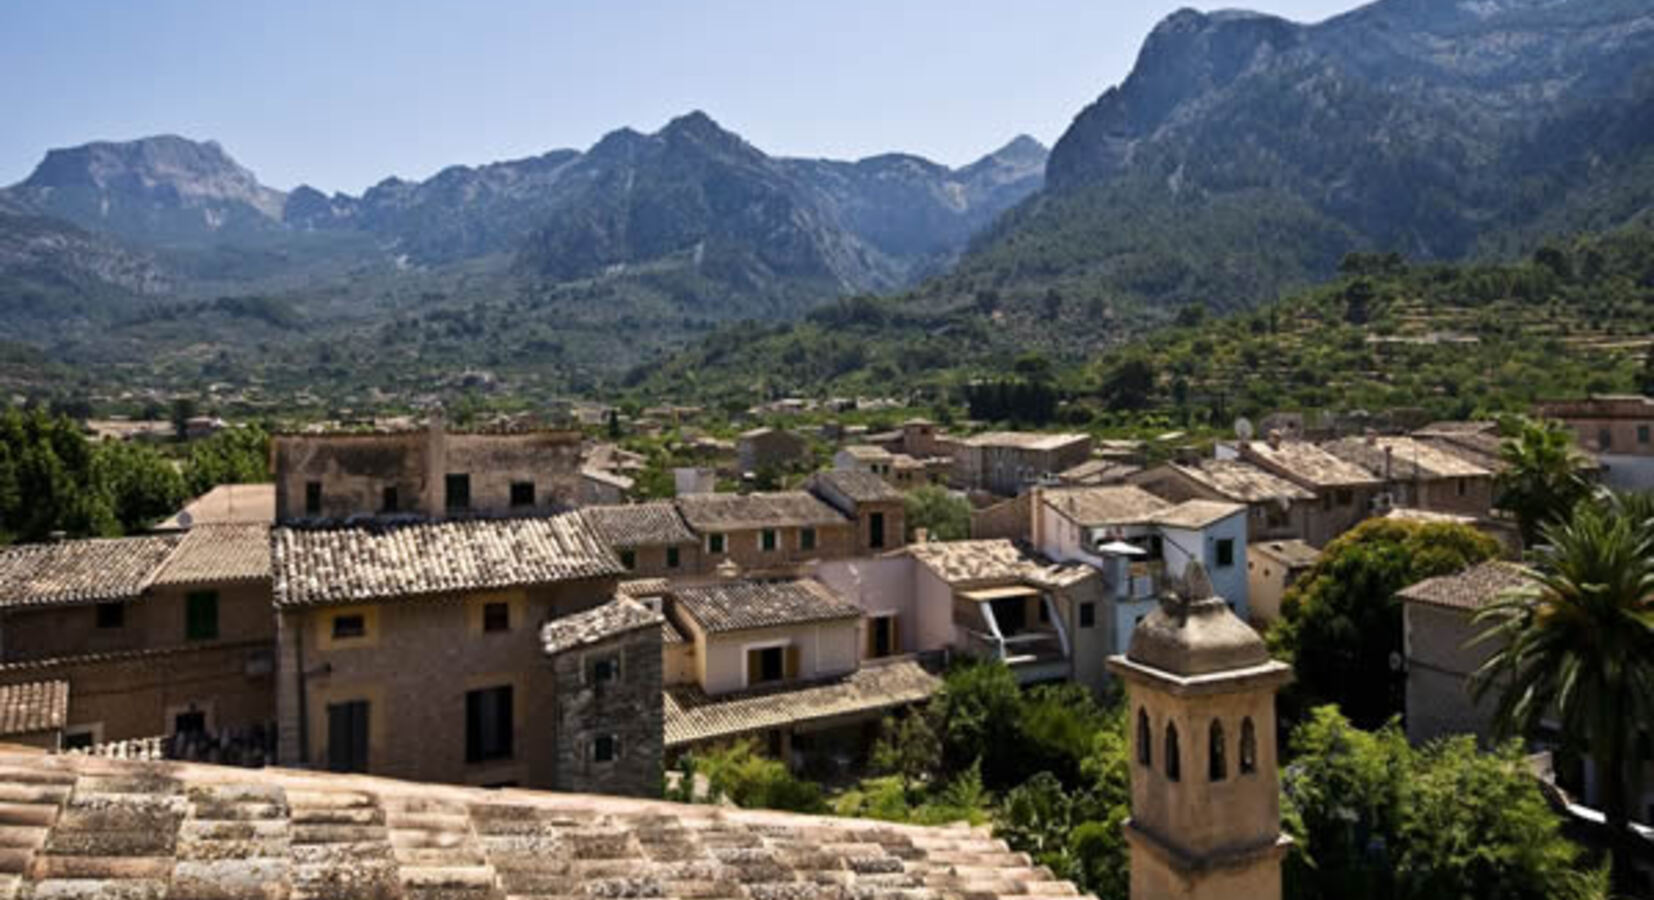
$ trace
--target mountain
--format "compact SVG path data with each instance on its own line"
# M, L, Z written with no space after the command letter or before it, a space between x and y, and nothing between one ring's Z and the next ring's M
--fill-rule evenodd
M1610 228L1649 214L1654 196L1654 7L1641 0L1383 0L1319 24L1304 25L1250 12L1176 12L1149 34L1130 77L1081 111L1050 152L1046 188L981 239L960 269L961 286L994 282L1007 297L1039 298L1049 290L1145 302L1152 309L1197 301L1218 309L1245 307L1292 284L1325 278L1350 250L1395 250L1420 259L1452 259L1529 249L1543 232L1583 227Z

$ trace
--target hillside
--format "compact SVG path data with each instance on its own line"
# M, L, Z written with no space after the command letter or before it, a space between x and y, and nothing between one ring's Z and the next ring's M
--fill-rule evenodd
M1080 362L1069 363L1017 345L994 326L1001 313L972 308L932 314L916 312L911 303L868 299L840 302L793 328L751 326L721 332L669 362L633 373L641 394L732 404L779 396L839 396L903 394L959 404L967 383L982 378L1045 383L1065 400L1057 415L1072 424L1129 423L1146 417L1224 427L1238 415L1256 416L1280 409L1347 412L1411 409L1429 417L1459 417L1481 412L1525 409L1535 398L1650 388L1654 374L1654 228L1643 226L1544 246L1529 259L1508 263L1409 263L1393 253L1347 256L1336 280L1221 319L1191 308L1175 323Z

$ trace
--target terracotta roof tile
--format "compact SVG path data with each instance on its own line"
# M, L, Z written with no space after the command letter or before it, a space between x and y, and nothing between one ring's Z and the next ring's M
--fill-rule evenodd
M275 485L264 483L260 484L233 484L219 485L191 501L178 513L156 526L156 530L184 530L198 525L221 524L272 524L275 517Z
M53 680L0 686L0 737L20 735L60 729L67 723L70 682L63 680Z
M1379 436L1370 438L1359 437L1345 438L1323 445L1327 451L1380 477L1388 471L1391 478L1401 480L1470 477L1485 477L1491 474L1488 470L1422 441L1407 437Z
M579 512L545 518L497 519L326 529L277 528L274 534L273 565L275 602L279 606L300 606L382 600L447 593L539 585L622 574L624 569Z
M1109 485L1105 486L1050 489L1044 492L1044 502L1064 516L1082 527L1145 523L1157 514L1171 507L1169 502L1150 493L1135 485Z
M654 501L645 503L589 507L584 510L597 532L611 547L630 548L648 546L666 546L699 543L696 535L690 530L672 501Z
M1377 477L1362 467L1344 460L1315 444L1305 441L1288 440L1272 444L1265 441L1254 441L1245 445L1246 452L1276 471L1315 489L1362 486L1377 486L1381 483Z
M271 559L270 526L263 524L251 525L198 525L190 529L156 575L153 584L170 585L253 581L269 579Z
M1172 466L1179 471L1236 502L1255 503L1276 500L1314 500L1314 493L1286 479L1273 474L1253 464L1238 460L1209 460L1203 460L1196 466Z
M420 897L749 897L755 900L927 900L1073 896L1075 890L980 828L922 826L577 794L424 784L367 776L9 752L0 754L0 780L28 798L12 806L40 829L9 856L5 885L21 896Z
M1312 566L1319 560L1320 551L1302 539L1260 541L1248 545L1248 554L1256 553L1268 556L1287 566L1298 568Z
M1506 561L1496 560L1482 563L1455 574L1426 579L1398 592L1398 596L1405 601L1466 610L1476 610L1496 599L1507 590L1519 588L1531 583L1526 571L1522 566Z
M860 617L862 608L836 595L817 581L801 580L771 582L732 580L676 588L671 592L677 607L689 615L706 631L716 633Z
M962 443L969 446L1040 451L1056 450L1078 443L1088 443L1092 440L1088 435L1071 433L1057 434L1030 432L1002 432L985 433L965 439Z
M692 529L698 532L776 527L830 526L848 523L846 517L825 502L803 490L746 494L718 493L685 495L677 500L679 510Z
M1243 504L1206 500L1190 500L1156 512L1148 519L1151 523L1174 528L1200 529L1246 510Z
M665 691L665 743L669 747L735 736L785 725L793 725L850 714L881 710L925 700L938 691L942 680L913 659L900 659L882 663L871 663L846 675L799 684L772 686L709 698L697 685L676 686Z
M988 581L1007 581L1020 579L1037 566L1008 539L989 539L929 543L912 545L895 552L911 556L951 586Z
M0 607L63 605L134 599L140 595L181 539L175 535L108 539L71 540L55 543L22 545L0 550Z
M904 494L880 477L870 472L855 470L830 470L817 473L812 478L854 503L902 501Z
M660 614L630 598L620 598L579 613L554 619L543 626L541 636L544 649L547 654L554 654L606 640L637 630L657 627L665 622Z

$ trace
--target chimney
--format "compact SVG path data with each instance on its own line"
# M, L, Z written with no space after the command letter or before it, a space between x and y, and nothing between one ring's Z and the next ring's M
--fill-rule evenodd
M1275 428L1268 431L1267 442L1272 449L1279 449L1282 442L1282 433L1280 429Z
M1377 433L1375 429L1369 427L1364 430L1364 440L1368 446L1377 446Z
M924 527L916 527L914 531L912 543L917 544L926 544L930 542L930 538L929 529Z

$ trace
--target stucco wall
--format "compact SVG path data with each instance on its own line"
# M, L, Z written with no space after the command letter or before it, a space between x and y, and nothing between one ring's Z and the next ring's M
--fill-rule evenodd
M940 649L940 645L923 647L925 637L919 624L916 572L920 567L911 557L898 556L886 558L864 558L826 562L816 568L814 575L837 595L860 605L868 617L892 613L897 616L901 652ZM864 618L862 628L867 628Z
M799 651L798 678L807 679L852 671L860 664L860 620L847 619L833 622L707 635L699 645L702 690L713 695L747 688L746 652L753 647L780 643L797 647Z
M1468 686L1469 677L1497 648L1491 644L1468 646L1478 632L1467 612L1407 601L1403 611L1405 652L1407 660L1406 730L1410 741L1422 742L1453 734L1472 734L1485 741L1492 733L1491 701L1477 705L1471 698Z

